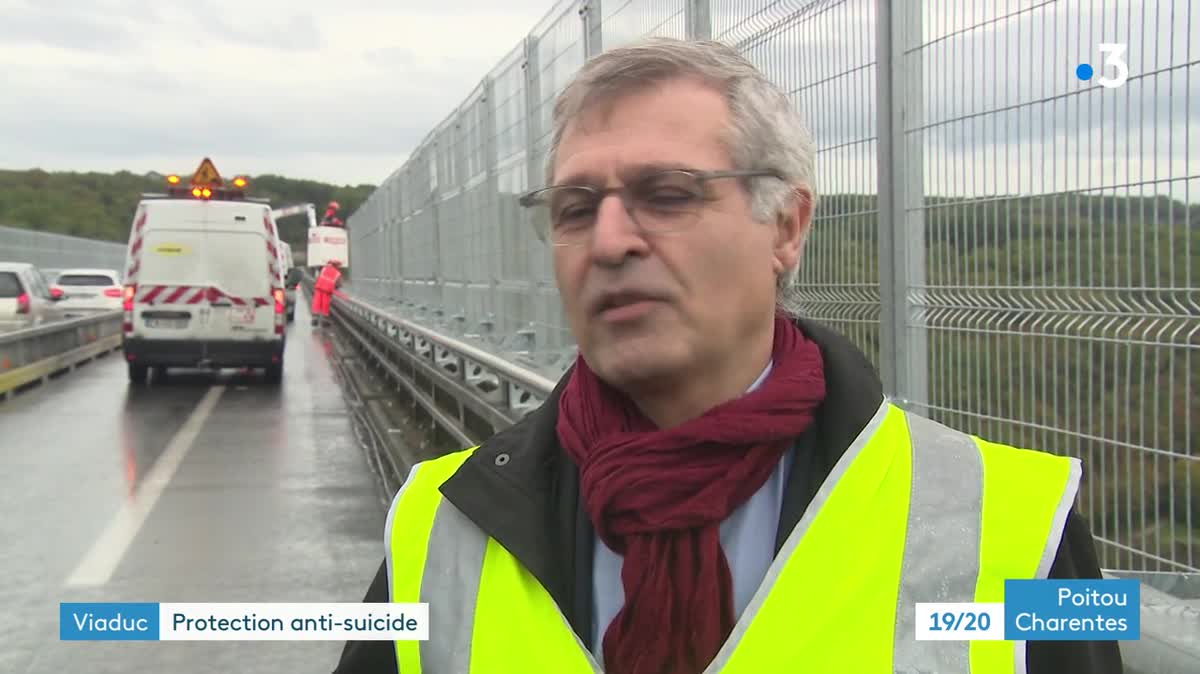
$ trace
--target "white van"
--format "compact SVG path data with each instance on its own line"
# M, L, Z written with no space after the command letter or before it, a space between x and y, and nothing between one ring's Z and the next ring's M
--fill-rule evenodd
M282 377L285 337L285 299L279 249L281 243L269 205L238 198L222 199L223 191L213 190L210 198L194 198L185 192L158 198L144 198L137 207L129 240L123 306L125 314L123 346L131 382L143 383L151 366L161 375L170 367L203 368L263 368L269 383L278 384Z

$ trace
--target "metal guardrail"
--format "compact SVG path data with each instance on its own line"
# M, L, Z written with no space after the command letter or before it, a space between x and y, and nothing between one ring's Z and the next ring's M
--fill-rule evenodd
M556 382L470 343L444 335L357 298L346 295L333 299L332 316L381 367L385 369L430 416L463 447L478 445L492 432L498 431L536 409L552 390ZM1105 570L1105 577L1136 577L1141 583L1141 640L1120 642L1127 674L1194 674L1200 671L1200 575L1175 573L1139 574ZM486 421L491 428L471 428L464 421L468 412Z
M0 400L7 398L12 392L26 385L71 368L80 363L121 347L123 312L113 311L50 323L31 328L0 334Z
M399 383L413 400L420 404L439 426L464 446L475 446L490 435L516 422L539 406L556 384L553 380L515 364L478 346L442 334L349 296L334 298L332 313L365 351Z

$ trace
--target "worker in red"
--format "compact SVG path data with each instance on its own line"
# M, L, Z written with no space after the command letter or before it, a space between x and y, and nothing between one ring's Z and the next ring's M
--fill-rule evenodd
M336 201L330 201L320 224L325 226L345 228L345 224L338 216L338 212L340 208L340 204Z
M317 325L328 321L331 299L341 282L341 262L334 260L328 263L322 270L315 283L312 307L312 325Z

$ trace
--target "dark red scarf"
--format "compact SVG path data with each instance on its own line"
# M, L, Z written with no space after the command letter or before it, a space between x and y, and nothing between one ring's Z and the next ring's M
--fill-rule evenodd
M826 393L821 350L782 315L775 320L772 372L755 391L717 406L675 428L661 431L623 395L599 379L580 356L560 399L557 432L561 444L580 468L582 497L597 532L609 547L624 555L621 577L626 601L604 634L605 670L616 674L698 674L713 660L735 624L731 574L719 540L719 524L764 484L789 446L810 424Z

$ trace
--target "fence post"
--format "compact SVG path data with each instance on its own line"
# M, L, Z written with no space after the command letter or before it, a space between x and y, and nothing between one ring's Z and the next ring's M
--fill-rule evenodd
M408 248L411 243L411 219L414 209L413 204L414 196L417 192L413 183L415 170L414 165L406 161L401 173L400 184L401 188L400 209L400 214L398 226L398 235L397 254L400 261L400 273L397 280L400 288L399 293L402 301L412 300L412 291L407 281L413 272L411 266L405 264Z
M690 40L712 40L712 31L710 7L710 0L685 0L685 22L686 38Z
M428 288L427 301L430 306L441 306L443 297L442 288L442 256L440 236L441 185L445 179L445 171L441 139L440 124L433 137L429 150L430 183L429 206L429 217L430 229L428 235L431 248L432 267L427 283Z
M498 131L496 116L495 81L489 74L484 80L483 107L480 134L484 146L481 161L485 163L486 179L484 196L476 203L479 210L476 219L482 229L479 233L480 243L476 251L483 259L475 262L486 265L482 271L487 288L484 303L475 319L475 329L479 328L480 324L488 315L496 313L499 300L499 283L501 267L501 252L498 244L502 245L503 237L498 224L489 218L483 218L484 214L500 213L504 206L499 203L499 179L498 166L499 162Z
M601 53L603 49L602 30L602 0L582 0L578 12L583 24L582 32L585 58L590 58Z
M541 92L540 61L538 51L539 39L531 34L526 38L524 66L526 103L526 135L527 189L533 189L545 183L545 168L543 164L544 159L537 150L543 126L542 116L551 117L542 107ZM523 255L523 263L517 268L526 270L525 291L526 296L535 296L537 284L533 281L534 259L535 251L526 248ZM497 311L497 318L501 321L511 323L507 327L514 335L525 328L530 320L530 316L503 316ZM530 216L523 209L519 216L524 220ZM526 220L523 228L526 233L531 232Z
M398 302L402 296L402 290L400 280L403 276L403 268L401 228L403 202L402 184L403 174L399 169L392 175L391 192L392 196L389 216L390 228L392 234L388 254L393 261L389 277L390 299L394 302Z
M906 135L906 127L919 125L923 119L920 52L907 50L919 42L921 33L921 8L904 4L894 6L890 0L876 0L877 38L877 79L878 171L880 319L880 370L885 393L913 412L928 413L928 360L927 335L924 329L915 325L918 316L913 303L919 304L925 289L925 253L923 147L921 140Z
M397 269L397 262L393 253L394 246L395 230L394 216L395 212L395 171L379 186L383 196L381 207L381 219L384 224L384 237L381 243L381 254L384 258L381 284L384 298L390 302L394 298L393 283Z
M523 67L525 79L526 121L527 188L532 189L544 182L544 167L538 164L537 142L541 132L541 115L540 68L537 45L539 41L531 34L525 41L525 54Z

